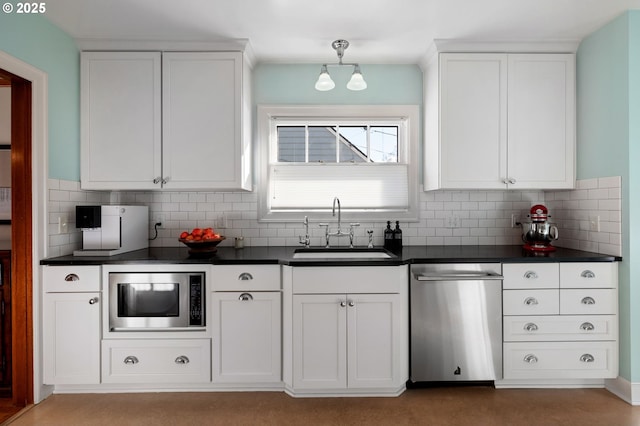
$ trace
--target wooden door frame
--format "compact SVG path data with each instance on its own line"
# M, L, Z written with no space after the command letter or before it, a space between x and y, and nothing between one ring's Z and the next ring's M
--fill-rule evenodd
M12 321L13 325L12 344L13 367L12 372L13 404L19 407L38 402L52 391L42 384L41 367L42 363L40 323L41 303L41 285L39 261L45 257L47 252L47 180L48 176L47 157L47 106L47 74L20 60L0 51L0 70L11 78L12 84L12 295Z

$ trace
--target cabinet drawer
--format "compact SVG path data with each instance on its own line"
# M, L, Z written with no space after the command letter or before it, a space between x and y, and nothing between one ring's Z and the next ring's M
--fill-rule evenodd
M560 291L560 314L617 314L617 291L614 289L564 289Z
M160 339L154 340L102 340L102 377L104 383L199 383L211 381L210 368L210 353L211 343L209 339Z
M509 264L503 264L503 273L504 279L503 284L503 288L508 289L545 288L559 288L559 263L541 263Z
M504 379L573 379L610 378L618 377L618 351L616 342L545 342L533 343L531 342L504 343Z
M563 288L616 288L618 279L617 274L617 263L562 263L560 266L560 286Z
M332 294L339 293L399 293L402 285L407 286L406 266L353 266L333 267L293 267L293 293L297 294L312 293L328 293Z
M277 290L281 289L280 265L214 265L212 268L213 274L212 279L214 291L259 291Z
M503 290L503 315L555 315L559 314L559 290L554 290L549 289L545 290Z
M616 340L618 335L617 324L617 317L613 315L579 316L570 316L504 316L503 321L504 341L561 341Z
M43 266L44 292L76 292L101 291L101 267L97 265L91 266Z

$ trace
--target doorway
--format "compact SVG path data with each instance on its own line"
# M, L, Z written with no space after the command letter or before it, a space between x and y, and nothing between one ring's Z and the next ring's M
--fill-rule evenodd
M9 395L2 402L2 407L19 409L33 403L33 324L32 299L33 287L32 192L32 82L4 69L0 69L0 77L10 82L11 92L11 251L9 268L10 286L11 337L7 343L10 348L11 369Z

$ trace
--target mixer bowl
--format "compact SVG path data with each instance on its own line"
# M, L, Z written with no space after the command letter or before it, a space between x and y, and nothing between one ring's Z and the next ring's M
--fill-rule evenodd
M525 248L544 250L550 247L551 242L558 239L558 228L554 223L544 222L522 222L522 239L525 244Z

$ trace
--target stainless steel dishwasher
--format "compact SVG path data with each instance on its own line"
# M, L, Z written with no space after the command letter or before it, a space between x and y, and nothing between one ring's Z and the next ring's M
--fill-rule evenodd
M411 266L410 300L410 335L411 355L410 382L483 381L491 381L502 378L502 286L501 263L484 264L416 264Z

